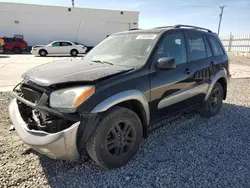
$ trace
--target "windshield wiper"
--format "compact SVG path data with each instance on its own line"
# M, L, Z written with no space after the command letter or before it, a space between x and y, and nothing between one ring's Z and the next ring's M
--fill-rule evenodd
M92 60L92 62L100 63L104 64L115 65L113 63L105 61L99 60Z

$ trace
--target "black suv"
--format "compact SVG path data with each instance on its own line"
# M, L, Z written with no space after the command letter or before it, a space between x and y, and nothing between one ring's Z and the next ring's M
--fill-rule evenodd
M216 34L207 29L184 25L178 25L145 30L136 30L117 33L108 37L94 48L82 59L66 59L36 67L23 75L23 81L14 88L12 93L14 98L9 107L9 114L16 130L23 141L39 152L53 158L68 160L76 160L82 152L87 150L90 157L104 168L117 168L127 163L137 151L143 138L147 137L149 126L158 120L191 108L201 107L200 112L204 117L211 117L218 113L227 94L227 84L229 76L228 57L224 48Z

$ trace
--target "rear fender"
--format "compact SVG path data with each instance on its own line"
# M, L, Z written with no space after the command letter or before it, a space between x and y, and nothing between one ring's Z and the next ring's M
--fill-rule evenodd
M215 84L220 78L224 78L226 81L227 83L228 81L227 72L225 68L224 68L218 72L211 78L211 82L206 95L205 97L205 101L207 101L210 95Z

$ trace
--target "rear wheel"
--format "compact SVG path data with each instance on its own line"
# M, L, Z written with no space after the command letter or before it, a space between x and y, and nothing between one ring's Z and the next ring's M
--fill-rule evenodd
M70 54L72 54L70 55L74 57L78 55L78 51L74 49L75 50L72 50Z
M39 55L44 57L45 56L47 55L47 51L42 49L42 50L39 51Z
M13 51L15 54L19 54L22 53L22 49L19 47L15 47L14 46Z
M211 117L217 114L219 111L222 105L223 101L223 89L221 84L217 82L214 86L208 99L203 105L201 111L201 115L207 117Z
M97 128L92 136L88 142L86 146L88 153L93 160L103 167L107 169L117 168L125 164L134 156L137 151L142 140L142 125L140 120L136 113L127 108L119 107L115 107L110 110L100 122Z

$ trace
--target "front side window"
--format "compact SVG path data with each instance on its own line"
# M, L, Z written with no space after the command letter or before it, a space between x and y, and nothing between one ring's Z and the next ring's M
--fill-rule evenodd
M60 42L56 42L52 43L52 46L55 47L60 46Z
M157 37L157 33L126 33L122 34L112 35L105 39L94 48L85 56L84 60L89 61L105 61L111 63L115 65L128 66L140 66L144 64L155 42Z
M206 58L206 51L205 44L203 38L204 37L200 34L194 33L187 33L187 44L189 48L188 52L189 56L189 61L193 61L202 59Z
M172 34L168 34L164 37L162 42L159 47L156 55L157 60L163 57L173 58L174 59L176 64L180 64L188 62L187 61L186 50L184 37L182 33L174 33Z
M214 52L214 55L217 56L224 55L224 53L221 46L215 37L209 35L208 37L211 44L212 48Z

